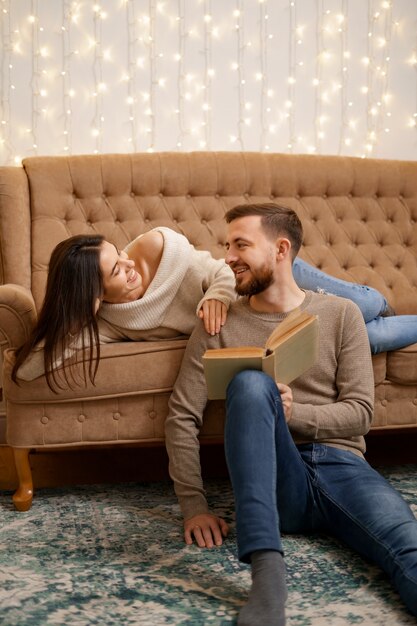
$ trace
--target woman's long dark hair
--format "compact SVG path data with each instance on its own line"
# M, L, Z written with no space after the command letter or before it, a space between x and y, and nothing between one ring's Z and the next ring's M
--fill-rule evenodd
M48 385L53 392L89 381L94 382L100 358L99 332L95 311L95 305L97 298L101 299L103 295L103 281L100 266L100 247L105 238L101 235L76 235L63 241L56 246L51 255L44 301L35 327L26 343L16 350L16 358L12 373L12 381L17 382L18 369L38 344L43 343L45 375ZM70 345L76 343L82 349L82 378L79 371L74 368L76 357L71 358L57 368L54 364L63 356Z

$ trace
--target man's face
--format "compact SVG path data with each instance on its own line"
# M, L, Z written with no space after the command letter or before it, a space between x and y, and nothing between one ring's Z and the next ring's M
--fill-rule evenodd
M263 292L273 283L276 254L275 242L268 238L261 226L261 216L247 216L232 221L228 226L228 233L226 245L227 252L225 260L234 273L236 282L235 289L238 294L250 296Z

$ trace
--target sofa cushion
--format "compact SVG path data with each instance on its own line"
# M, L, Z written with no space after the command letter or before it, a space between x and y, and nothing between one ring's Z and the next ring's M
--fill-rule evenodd
M417 385L417 343L416 343L399 350L387 353L387 367L386 376L387 380L404 385Z
M58 395L48 388L44 375L20 385L11 382L10 374L14 361L13 352L9 350L5 351L4 362L4 387L7 399L15 404L54 404L82 399L85 401L144 394L170 392L176 379L186 345L186 339L152 342L124 342L101 345L101 358L94 385L88 383L84 386L61 390Z

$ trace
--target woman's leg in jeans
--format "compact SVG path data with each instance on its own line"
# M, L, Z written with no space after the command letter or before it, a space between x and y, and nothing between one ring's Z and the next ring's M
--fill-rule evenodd
M388 304L383 295L376 290L370 287L335 278L321 271L296 256L293 265L293 273L295 281L300 288L306 289L318 292L323 292L352 300L360 309L363 315L365 322L372 320L385 312L387 308Z
M317 449L315 459L308 459L301 453L306 463L310 463L315 475L315 485L317 489L317 508L325 528L356 551L378 565L386 572L408 608L413 614L417 616L417 522L409 506L398 492L377 472L363 459L350 452L326 446L314 445Z
M401 315L390 317L379 317L371 321L366 324L372 354L376 354L382 352L396 350L417 342L417 315Z

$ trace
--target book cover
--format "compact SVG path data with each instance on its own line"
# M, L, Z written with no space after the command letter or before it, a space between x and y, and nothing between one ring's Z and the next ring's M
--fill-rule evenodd
M305 312L301 312L297 309L275 328L269 337L264 347L242 346L207 350L203 356L203 363L207 386L208 399L224 399L226 395L226 390L229 383L238 372L249 369L262 370L278 382L289 384L301 375L314 364L318 355L318 317Z

